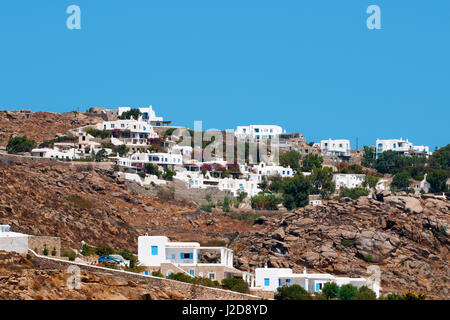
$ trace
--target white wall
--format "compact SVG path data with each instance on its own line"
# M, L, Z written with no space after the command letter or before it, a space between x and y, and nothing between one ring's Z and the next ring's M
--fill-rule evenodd
M265 290L275 291L278 287L279 282L279 278L283 276L288 276L292 275L292 269L286 268L255 268L255 286L260 287ZM264 286L264 281L265 277L269 279L269 286Z
M168 237L162 236L138 236L138 260L145 266L158 266L166 260L166 253L165 246L169 241ZM158 246L158 255L152 255L152 246Z
M0 251L4 251L15 252L22 254L28 252L28 235L6 236L1 236L0 234Z

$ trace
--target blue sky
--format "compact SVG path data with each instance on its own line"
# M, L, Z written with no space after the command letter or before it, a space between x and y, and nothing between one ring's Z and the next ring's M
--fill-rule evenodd
M202 120L204 128L226 129L249 124L279 124L289 132L301 131L309 141L331 138L348 138L355 145L355 138L359 136L359 145L374 145L376 138L408 138L416 144L427 144L432 148L449 144L450 94L450 1L362 0L287 0L283 1L247 0L132 0L128 1L100 0L0 0L0 109L28 108L37 111L63 112L95 106L153 106L158 114L178 125L193 127L193 120ZM73 3L80 6L82 14L82 30L68 30L66 26L66 8ZM371 3L381 7L382 30L368 30L366 26L366 9Z

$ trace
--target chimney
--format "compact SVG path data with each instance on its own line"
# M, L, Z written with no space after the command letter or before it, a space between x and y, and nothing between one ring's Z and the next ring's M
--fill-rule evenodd
M307 270L306 267L304 267L303 272L303 274L307 274Z

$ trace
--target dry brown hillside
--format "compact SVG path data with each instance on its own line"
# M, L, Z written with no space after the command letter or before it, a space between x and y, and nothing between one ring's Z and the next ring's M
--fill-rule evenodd
M123 182L117 178L112 170L99 169L91 164L77 163L63 163L21 162L20 157L15 160L10 160L11 157L0 156L0 223L7 223L11 225L12 230L29 234L57 236L61 238L64 246L78 248L82 240L94 245L104 243L119 248L127 248L137 253L137 236L147 233L154 235L166 235L173 239L186 240L197 240L204 243L217 240L222 241L239 231L246 232L252 230L250 226L226 214L214 215L201 211L189 203L167 199L161 199L152 195L154 190L146 190L130 182Z
M5 146L11 136L20 136L25 135L29 138L34 139L38 144L46 140L52 139L57 135L62 135L66 134L68 130L90 124L94 124L103 120L99 117L87 116L82 113L78 112L59 113L41 112L32 113L28 111L0 111L0 146Z

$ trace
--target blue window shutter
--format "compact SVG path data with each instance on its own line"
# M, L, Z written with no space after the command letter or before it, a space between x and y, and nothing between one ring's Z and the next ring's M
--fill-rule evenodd
M265 278L264 280L264 284L265 286L269 286L270 284L270 279L269 278Z
M146 275L149 275L149 272L147 270L143 273Z
M278 279L278 286L281 286L281 279Z
M321 290L319 288L319 284L317 282L316 287L316 291L317 291Z
M193 253L189 253L189 259L193 259Z
M200 255L199 253L197 258L198 258L199 261L200 259Z
M184 259L184 253L180 253L180 259Z
M152 246L151 249L151 254L154 255L158 255L158 246Z

